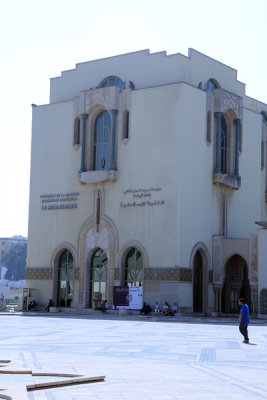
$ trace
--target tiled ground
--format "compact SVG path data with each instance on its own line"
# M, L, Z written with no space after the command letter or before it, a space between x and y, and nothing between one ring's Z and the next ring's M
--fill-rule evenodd
M91 376L106 375L106 382L33 392L29 392L28 398L32 400L123 400L227 400L245 400L267 399L267 325L249 326L250 339L255 345L244 345L237 326L210 324L188 324L184 323L111 320L83 318L62 318L0 316L0 341L1 347L0 358L16 360L21 367L32 369L40 369L45 372L51 371L81 373Z

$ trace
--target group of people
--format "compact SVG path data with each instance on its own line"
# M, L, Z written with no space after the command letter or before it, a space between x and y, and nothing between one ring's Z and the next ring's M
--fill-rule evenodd
M169 306L168 302L164 302L163 306L161 307L158 301L155 303L155 307L154 309L155 315L169 316L173 316L178 312L179 308L176 302L175 301L172 307ZM143 307L141 310L141 314L146 315L150 314L152 310L149 304L145 302L144 301Z

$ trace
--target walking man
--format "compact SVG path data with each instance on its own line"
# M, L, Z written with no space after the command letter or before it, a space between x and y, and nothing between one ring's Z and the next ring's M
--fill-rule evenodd
M247 330L249 322L250 322L249 309L248 305L245 302L243 298L240 298L239 300L239 304L241 307L240 312L239 325L239 329L241 333L244 337L244 339L243 343L249 343L248 332Z

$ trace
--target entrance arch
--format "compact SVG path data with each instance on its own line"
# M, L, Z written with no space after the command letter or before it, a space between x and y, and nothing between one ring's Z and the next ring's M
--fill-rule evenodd
M251 293L248 275L248 267L245 259L239 255L235 254L228 260L225 266L225 278L223 292L223 311L226 313L239 313L239 308L238 301L240 297L244 298L246 303L250 304L251 297Z
M92 254L90 262L90 279L89 302L89 308L96 308L100 307L101 303L107 299L107 267L108 261L106 253L103 249L99 248Z
M65 248L59 257L58 264L58 268L57 291L57 305L61 307L71 307L73 299L73 285L74 281L73 266L73 257L71 252Z
M208 274L210 262L209 259L209 253L207 248L204 243L198 242L194 247L191 253L190 262L193 274L193 283L192 287L193 291L193 311L207 313L209 309L208 300Z
M193 304L194 312L202 312L203 310L203 261L202 256L199 250L195 253L194 260L194 272L193 293Z

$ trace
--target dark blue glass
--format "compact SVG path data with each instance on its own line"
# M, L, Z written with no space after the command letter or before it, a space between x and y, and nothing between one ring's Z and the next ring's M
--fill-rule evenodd
M122 80L119 78L115 76L113 76L105 79L101 85L101 88L113 86L117 86L121 89L124 89L125 87L125 86Z
M111 117L108 111L102 111L98 116L95 122L94 143L94 166L95 170L109 170L110 159L111 139Z

